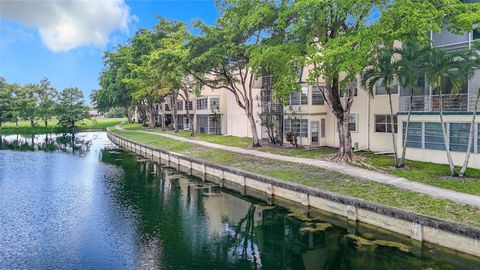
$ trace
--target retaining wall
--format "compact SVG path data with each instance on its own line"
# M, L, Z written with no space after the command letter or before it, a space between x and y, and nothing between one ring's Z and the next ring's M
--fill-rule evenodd
M223 187L240 187L244 192L247 188L256 190L273 197L281 197L301 204L308 207L312 207L345 217L351 220L366 223L408 236L415 240L427 242L480 257L480 229L462 224L417 214L413 212L378 204L309 187L237 169L211 163L128 140L108 131L107 135L112 142L127 150L143 156L157 162L162 163L188 173L219 184Z

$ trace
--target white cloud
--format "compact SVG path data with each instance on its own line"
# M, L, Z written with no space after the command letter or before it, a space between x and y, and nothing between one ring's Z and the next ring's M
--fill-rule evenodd
M70 1L62 0L41 0L37 1L27 0L8 0L4 1L0 0L0 18L15 21L28 27L32 27L38 30L40 36L46 47L55 52L66 51L87 45L104 46L108 43L109 34L117 30L128 31L128 23L136 17L130 16L130 9L123 0L74 0Z

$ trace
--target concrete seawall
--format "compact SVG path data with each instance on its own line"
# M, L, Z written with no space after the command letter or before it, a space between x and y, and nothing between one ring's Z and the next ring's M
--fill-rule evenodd
M366 223L404 235L416 240L428 242L472 255L480 257L480 229L462 224L422 215L400 209L382 205L301 185L232 168L211 163L128 140L108 131L107 135L112 142L127 150L163 164L216 183L223 187L229 188L233 186L244 190L253 189L272 197L279 197L299 203L307 207L315 208L345 217L351 220Z

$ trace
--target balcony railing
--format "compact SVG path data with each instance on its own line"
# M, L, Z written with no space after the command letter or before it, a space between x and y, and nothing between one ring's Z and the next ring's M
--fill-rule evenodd
M443 104L443 111L458 112L465 112L469 110L469 103L475 103L475 100L469 99L468 93L461 93L457 94L448 95L446 94L442 95L443 99L442 103L439 95L417 95L412 97L412 100L410 96L401 96L400 99L400 108L399 108L401 112L407 112L409 109L412 101L412 111L436 112L440 111L441 103Z

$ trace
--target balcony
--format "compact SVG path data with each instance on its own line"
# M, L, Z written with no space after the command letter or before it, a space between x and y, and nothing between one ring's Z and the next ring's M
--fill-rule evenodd
M400 99L400 108L399 108L401 112L408 112L412 100L412 112L436 112L440 111L440 107L441 102L440 95L415 95L411 100L411 96L401 96ZM468 93L461 93L457 94L448 95L446 94L442 95L443 99L443 111L448 112L465 112L469 111L469 102L471 106L475 102L474 97L469 97Z

